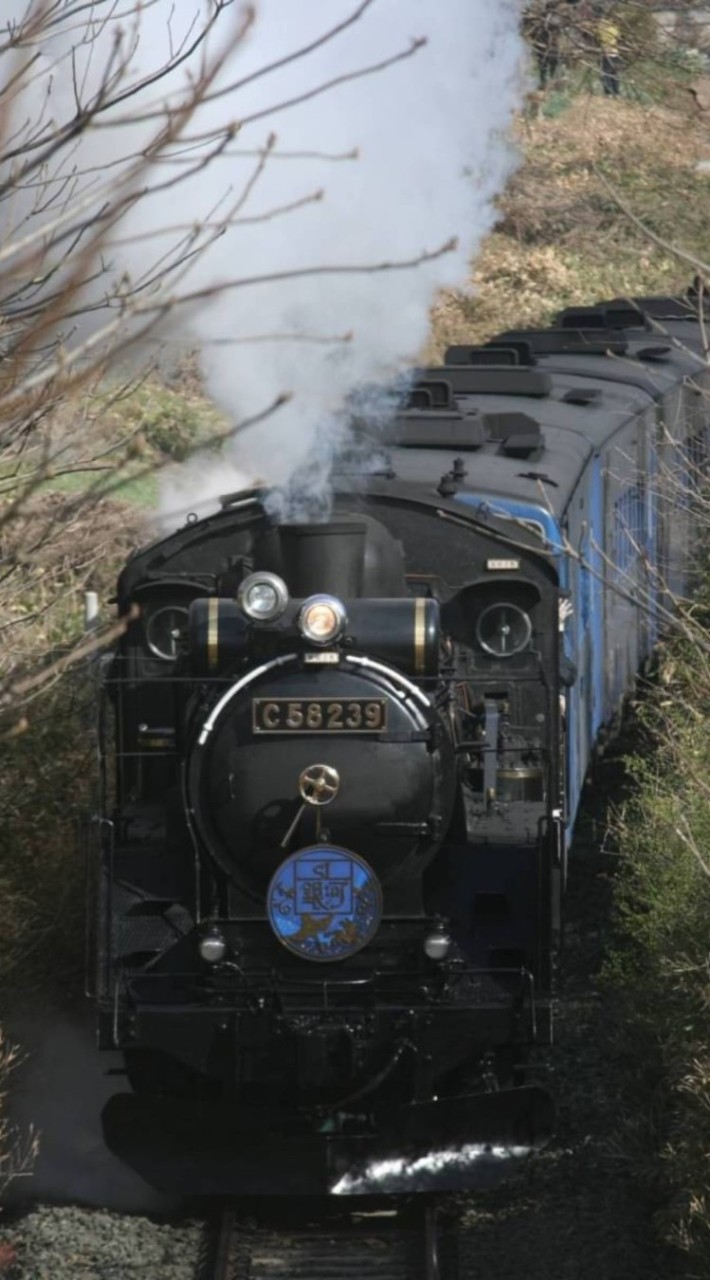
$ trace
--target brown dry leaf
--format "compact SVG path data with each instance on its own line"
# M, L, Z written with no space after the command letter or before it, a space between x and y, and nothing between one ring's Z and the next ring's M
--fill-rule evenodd
M10 1242L0 1241L0 1271L7 1269L13 1266L17 1263L17 1253L14 1247Z
M702 111L706 111L710 110L710 77L700 77L689 86L689 91L692 95L698 108Z

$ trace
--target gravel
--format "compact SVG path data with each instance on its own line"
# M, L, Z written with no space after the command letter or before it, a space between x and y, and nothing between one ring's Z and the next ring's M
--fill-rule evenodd
M153 1221L147 1218L69 1207L40 1207L0 1227L0 1275L3 1280L195 1280L202 1227L194 1222L178 1225Z

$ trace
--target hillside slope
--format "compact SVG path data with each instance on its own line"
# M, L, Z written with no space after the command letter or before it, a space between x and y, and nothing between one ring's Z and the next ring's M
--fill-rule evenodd
M710 157L710 124L692 105L691 94L677 94L678 109L586 95L576 98L564 112L554 117L522 118L516 131L522 162L500 203L501 218L473 268L471 290L442 296L434 310L431 355L441 356L449 343L485 340L500 329L548 323L556 311L573 303L588 304L601 297L684 290L693 269L650 241L619 208L603 177L627 206L658 236L706 259L710 258L710 175L695 170L699 161Z

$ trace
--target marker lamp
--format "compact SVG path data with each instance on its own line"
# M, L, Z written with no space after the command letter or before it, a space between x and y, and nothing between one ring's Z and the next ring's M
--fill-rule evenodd
M213 964L219 963L225 956L227 949L227 944L225 938L218 929L214 928L201 938L198 944L198 950L202 959L208 963Z
M436 926L426 937L423 944L424 950L427 956L434 961L440 961L446 958L451 947L452 940L450 936L443 926Z

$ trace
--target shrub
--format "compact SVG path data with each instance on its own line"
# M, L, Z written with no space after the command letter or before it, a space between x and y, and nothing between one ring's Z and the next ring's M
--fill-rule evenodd
M6 1118L5 1109L9 1080L18 1062L18 1050L5 1039L0 1028L0 1199L12 1180L30 1173L38 1148L38 1141L33 1132L23 1136L16 1131ZM0 1251L0 1272L5 1263L13 1261L12 1252L6 1250L5 1255Z
M685 641L671 644L661 671L660 683L639 715L648 750L628 762L635 790L614 823L621 862L616 890L617 938L606 968L607 987L613 999L621 1071L620 1086L626 1095L625 1154L637 1164L641 1175L662 1187L664 1206L658 1221L664 1236L682 1247L704 1275L710 1273L710 1039L707 1032L710 1003L710 788L705 780L710 778L710 685L703 657Z
M166 388L150 386L141 390L136 397L138 402L134 409L138 415L139 428L148 445L156 451L177 461L183 461L195 446L204 430L204 407L199 402L195 402Z

